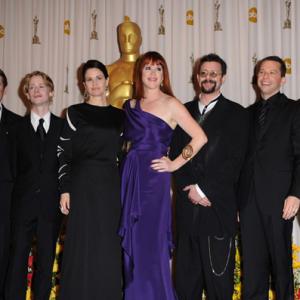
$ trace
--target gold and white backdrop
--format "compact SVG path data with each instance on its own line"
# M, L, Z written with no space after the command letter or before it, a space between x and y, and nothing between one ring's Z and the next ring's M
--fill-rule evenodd
M285 61L288 69L287 82L283 90L289 97L296 99L300 98L299 80L300 76L300 0L0 0L0 68L6 72L9 82L8 90L3 102L7 107L20 114L25 113L25 108L18 95L20 81L26 73L37 69L48 73L55 82L55 96L52 111L58 114L69 105L82 101L77 84L77 69L81 63L93 57L107 64L114 62L120 56L117 40L116 26L122 22L126 15L140 26L143 40L140 51L156 50L163 54L167 61L170 70L172 85L176 95L183 103L193 98L193 89L190 80L193 61L202 55L213 51L224 58L228 65L227 80L222 89L225 96L245 106L251 104L255 97L250 83L255 62L262 57L269 55L280 55ZM300 246L300 229L295 220L294 242ZM92 30L97 32L97 39L91 37ZM158 30L163 27L164 31Z

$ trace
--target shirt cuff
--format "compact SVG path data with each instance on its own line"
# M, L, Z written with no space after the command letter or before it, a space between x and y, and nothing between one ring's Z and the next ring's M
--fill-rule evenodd
M206 196L198 185L199 184L195 184L195 187L197 191L201 198L205 198Z

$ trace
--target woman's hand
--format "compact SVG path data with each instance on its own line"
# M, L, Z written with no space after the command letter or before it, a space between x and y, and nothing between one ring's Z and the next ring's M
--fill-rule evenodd
M155 159L151 161L151 168L156 171L159 172L172 172L176 170L175 163L168 158L169 157L164 156L158 159Z
M70 206L70 194L68 193L63 193L62 195L61 193L60 200L60 209L63 214L67 215L69 214Z

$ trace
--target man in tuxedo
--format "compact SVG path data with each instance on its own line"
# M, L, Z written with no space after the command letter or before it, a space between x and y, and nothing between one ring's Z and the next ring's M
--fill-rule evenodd
M27 267L28 257L34 236L36 240L36 269L34 270L33 287L34 298L40 300L49 300L51 288L52 268L55 255L55 246L59 231L61 216L59 210L58 169L56 150L62 126L62 120L50 113L49 107L53 96L54 86L50 77L43 72L35 71L25 77L24 91L31 105L30 114L24 117L17 125L14 149L14 157L15 181L13 189L12 208L12 247L6 286L6 300L16 300L25 299L27 283Z
M251 125L248 154L241 177L239 194L243 264L243 300L268 300L269 279L272 274L277 300L294 300L293 289L292 252L292 230L293 220L299 209L300 195L300 103L287 98L280 90L285 81L286 67L282 59L276 56L270 56L259 61L255 68L254 81L258 88L260 95L258 101L248 108Z
M206 290L208 299L228 300L232 298L234 284L233 279L235 256L235 236L237 228L237 206L236 189L241 167L246 153L249 125L248 114L242 106L225 98L221 93L220 89L225 80L227 66L223 59L215 54L208 54L199 59L194 68L196 96L193 101L186 103L186 107L191 114L201 125L208 138L208 142L196 156L175 173L176 229L177 234L176 245L175 286L180 300L190 300L201 299L203 290ZM181 149L189 142L190 138L182 129L176 128L171 146L171 158L176 157Z
M1 168L0 177L0 300L4 300L4 285L7 268L7 263L9 255L10 227L10 217L11 195L13 180L11 164L11 139L13 128L21 117L5 108L1 102L3 98L7 84L7 78L4 72L0 68L0 164Z

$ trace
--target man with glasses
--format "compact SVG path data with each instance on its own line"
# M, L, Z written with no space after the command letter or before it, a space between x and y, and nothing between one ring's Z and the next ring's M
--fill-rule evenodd
M249 122L246 110L240 105L225 98L221 93L220 89L225 80L227 66L223 59L215 54L207 54L196 62L194 70L194 85L196 93L194 100L185 104L191 114L201 125L208 137L208 142L195 157L175 173L176 219L177 230L175 280L176 289L180 300L191 300L200 299L204 289L208 299L228 300L232 298L234 281L233 277L235 257L235 236L237 228L237 208L236 189L241 167L243 163L247 147ZM170 154L171 159L177 156L179 152L188 142L190 138L181 128L176 128Z
M277 300L294 300L293 289L292 250L292 230L293 220L299 209L300 197L300 103L287 98L280 90L285 81L286 67L282 59L276 56L270 56L259 61L255 68L254 83L257 87L260 95L259 100L248 108L250 114L251 128L247 158L242 174L240 184L240 200L241 204L240 211L243 258L243 300L263 300L268 299L269 279L272 274Z

